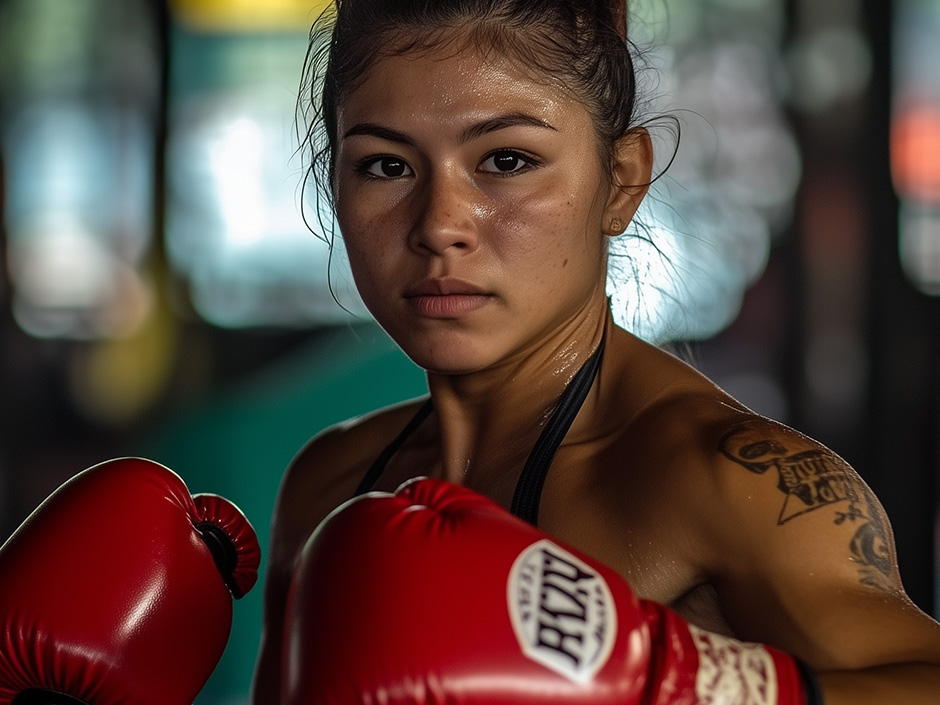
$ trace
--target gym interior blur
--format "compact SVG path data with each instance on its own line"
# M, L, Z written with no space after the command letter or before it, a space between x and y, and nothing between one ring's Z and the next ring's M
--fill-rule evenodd
M308 437L329 424L424 392L424 377L372 322L355 295L341 249L325 245L331 218L302 185L306 163L297 151L304 121L297 100L309 26L324 5L317 0L0 0L0 259L0 538L5 538L56 487L83 468L116 456L143 455L175 469L193 492L216 492L236 502L251 519L264 546L279 476ZM670 345L748 406L816 437L848 459L880 496L893 522L905 585L917 604L937 616L937 524L940 442L940 0L633 0L632 35L639 48L641 98L664 170L631 238L623 238L608 287L620 322L654 343ZM199 703L245 703L260 629L261 589L237 604L231 643Z

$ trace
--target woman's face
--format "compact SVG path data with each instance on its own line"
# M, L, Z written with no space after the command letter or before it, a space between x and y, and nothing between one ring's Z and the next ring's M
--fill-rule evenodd
M378 322L416 363L433 371L458 373L478 370L559 340L586 319L594 320L605 305L606 228L609 224L609 179L600 159L591 117L578 101L558 88L532 80L500 57L433 52L381 59L371 68L364 83L346 97L338 112L335 187L337 214L359 293Z

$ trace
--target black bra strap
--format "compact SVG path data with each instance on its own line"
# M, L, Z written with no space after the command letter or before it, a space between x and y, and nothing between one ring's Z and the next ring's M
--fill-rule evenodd
M513 514L533 525L537 525L541 493L553 458L590 390L598 371L606 340L606 329L597 348L565 389L556 408L535 444L527 460L517 484L511 508ZM358 486L355 496L371 491L390 460L408 438L434 409L430 397L418 410L409 422L376 459Z
M383 451L377 458L359 484L354 496L358 496L372 490L388 463L407 438L430 414L433 409L432 401L429 397L418 410L414 416L398 435Z
M538 517L541 494L553 457L578 413L592 386L598 371L606 340L606 328L597 349L577 373L566 388L556 408L535 444L528 458L516 487L511 507L513 514L535 526L538 526Z

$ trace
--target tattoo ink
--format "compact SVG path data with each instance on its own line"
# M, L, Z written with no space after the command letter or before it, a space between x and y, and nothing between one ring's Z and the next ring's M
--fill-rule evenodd
M778 471L778 488L786 496L776 523L782 525L801 515L842 502L848 502L846 509L835 512L834 522L837 526L849 523L858 526L849 544L851 558L858 566L861 582L872 587L888 588L893 569L893 549L887 528L887 522L873 494L857 477L845 461L829 451L816 449L792 453L777 440L755 440L749 429L737 429L722 438L720 450L726 457L756 474L763 474L772 468Z
M859 498L847 465L836 456L821 450L811 450L789 454L786 448L776 441L766 440L736 444L735 432L723 438L721 450L728 458L757 474L763 474L774 467L778 472L778 487L786 496L777 522L781 525L800 515L843 501L858 502Z
M850 549L854 559L859 566L861 582L872 587L888 587L886 580L891 576L893 564L892 558L893 550L886 528L886 524L870 492L866 492L866 502L868 506L868 514L860 517L861 523L850 544Z

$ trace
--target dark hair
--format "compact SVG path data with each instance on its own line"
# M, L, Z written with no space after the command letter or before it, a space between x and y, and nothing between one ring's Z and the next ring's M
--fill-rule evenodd
M314 25L304 68L304 80L299 113L306 127L301 146L310 164L305 180L314 178L320 195L331 203L338 108L346 95L357 87L373 64L381 58L453 44L457 51L468 46L501 54L553 82L558 82L584 102L593 119L602 159L609 165L615 145L633 126L636 97L636 84L631 47L627 39L625 0L337 0Z

